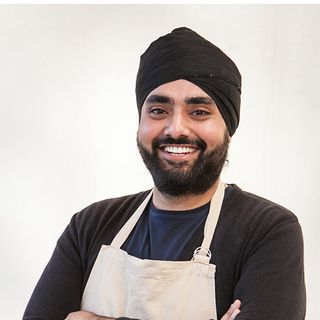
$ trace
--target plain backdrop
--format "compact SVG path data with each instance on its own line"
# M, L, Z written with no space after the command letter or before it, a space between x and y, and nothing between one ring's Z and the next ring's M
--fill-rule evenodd
M1 199L0 224L1 280L0 289L1 319L11 320L20 319L35 285L52 253L56 242L73 214L93 202L106 198L137 192L152 187L152 181L138 154L135 141L138 121L134 90L136 74L140 56L152 41L176 27L188 26L218 46L234 60L242 73L243 88L240 126L231 143L229 165L223 172L223 181L236 183L243 189L258 194L283 205L296 214L303 228L305 243L305 266L308 300L308 320L320 319L317 303L320 287L319 228L319 192L317 187L320 176L319 138L320 18L320 6L316 5L0 5L0 191Z

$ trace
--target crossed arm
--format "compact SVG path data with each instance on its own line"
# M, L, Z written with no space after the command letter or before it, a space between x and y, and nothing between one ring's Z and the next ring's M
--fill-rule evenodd
M96 315L92 313L84 311L76 311L78 312L73 312L69 314L65 320L116 320L113 318L105 317ZM230 307L226 314L220 319L223 320L232 320L236 318L236 317L240 312L240 307L241 303L240 300L236 300Z
M305 289L303 273L303 242L300 228L298 222L285 220L280 222L276 221L269 227L261 230L257 227L254 231L254 236L259 237L257 241L246 242L239 278L235 279L235 286L227 289L233 292L230 296L221 291L227 280L235 274L220 274L220 282L218 286L220 301L217 301L219 320L245 319L274 320L303 320L305 313ZM77 252L79 240L78 238L73 239L74 232L69 232L72 223L59 242L52 258L38 283L26 309L23 319L27 320L46 319L90 320L109 319L81 311L71 312L80 308L82 292L82 286L85 269ZM240 302L237 302L225 313L232 297L241 299L242 304L240 314ZM226 246L225 241L229 239L224 237L221 245ZM61 292L65 293L61 297Z

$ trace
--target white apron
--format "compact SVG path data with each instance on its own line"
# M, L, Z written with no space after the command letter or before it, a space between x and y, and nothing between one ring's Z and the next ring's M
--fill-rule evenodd
M131 256L120 248L125 241L136 224L151 197L152 191L115 237L110 246L102 245L88 280L82 297L81 310L89 311L102 316L108 316L113 318L122 317L137 318L143 320L168 320L173 319L196 320L207 320L212 319L217 320L215 294L215 265L209 263L211 257L210 246L220 212L225 190L224 184L220 181L217 190L212 198L209 211L204 230L204 239L201 247L195 250L193 259L189 261L166 261L142 259Z

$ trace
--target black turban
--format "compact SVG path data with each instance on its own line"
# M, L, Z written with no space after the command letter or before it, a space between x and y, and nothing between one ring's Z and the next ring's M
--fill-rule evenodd
M166 83L180 79L185 79L195 84L208 94L215 102L219 109L226 123L230 136L232 136L239 124L240 110L241 78L239 71L233 61L217 47L193 31L185 27L181 27L173 30L172 32L152 42L141 58L136 81L136 96L138 109L140 114L143 103L150 92L159 86Z

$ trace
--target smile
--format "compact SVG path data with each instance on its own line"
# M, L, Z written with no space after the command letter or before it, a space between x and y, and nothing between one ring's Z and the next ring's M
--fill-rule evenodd
M188 147L172 146L167 146L163 148L165 149L164 150L169 153L182 154L187 154L191 153L196 149L194 148Z
M176 144L162 144L164 145L160 145L159 149L161 156L162 154L163 159L170 161L179 161L177 162L186 161L190 161L196 157L198 153L199 149L197 146L190 145L184 144L186 145L180 144L182 145Z

